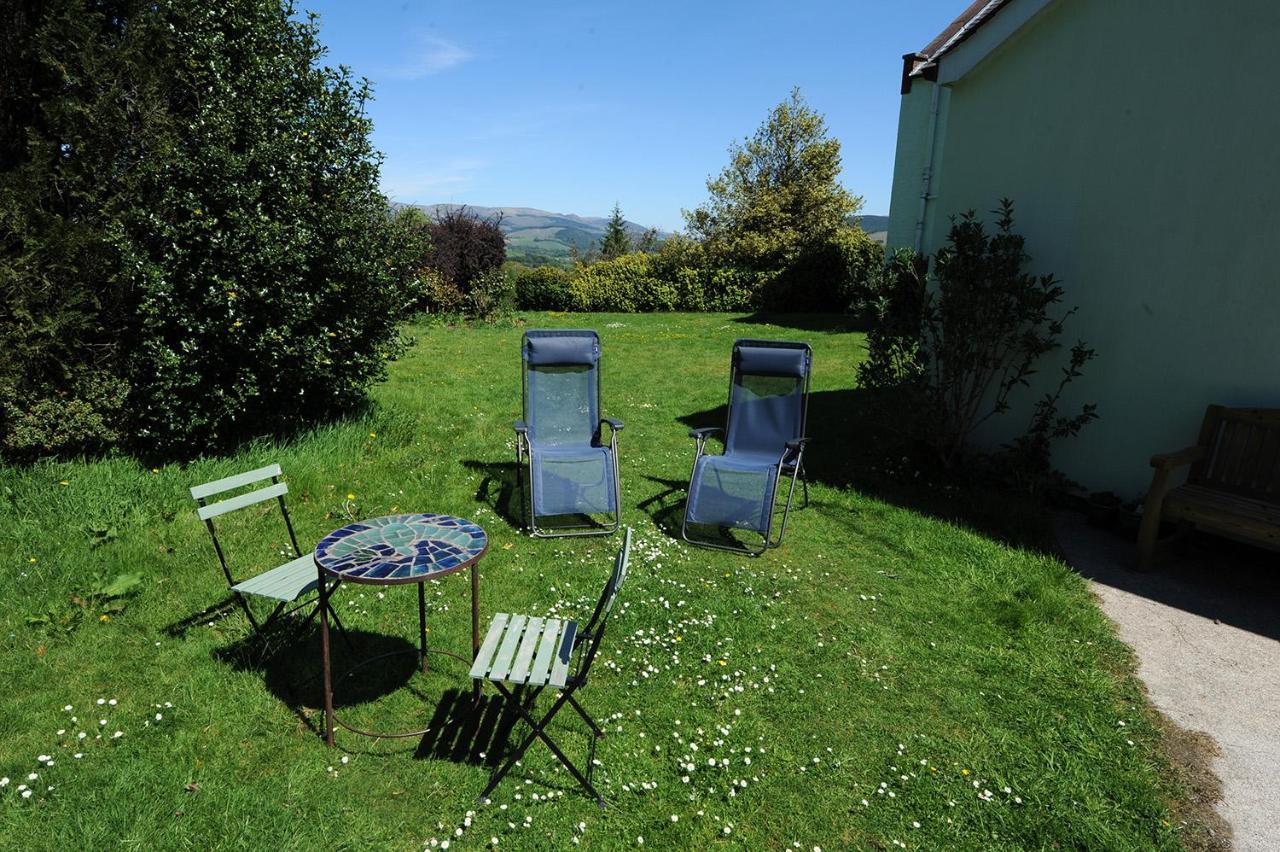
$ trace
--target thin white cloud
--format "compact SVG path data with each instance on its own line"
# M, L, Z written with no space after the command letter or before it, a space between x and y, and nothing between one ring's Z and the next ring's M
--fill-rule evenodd
M415 55L404 64L392 72L392 76L402 79L418 79L438 73L460 65L472 58L473 54L456 44L434 36L423 36L419 40L418 48Z
M395 201L420 201L429 195L434 202L440 194L465 189L469 186L476 172L488 165L485 161L477 159L454 159L437 168L420 171L384 171L381 181L383 192Z

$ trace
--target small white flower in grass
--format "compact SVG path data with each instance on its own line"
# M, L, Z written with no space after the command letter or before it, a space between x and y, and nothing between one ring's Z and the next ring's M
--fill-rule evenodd
M0 787L7 787L10 783L10 778L6 777L0 777Z
M32 790L27 789L22 791L22 796L24 799L32 797Z
M73 707L71 704L68 704L63 707L64 711L68 712L72 711Z
M490 841L491 846L495 846L499 845L499 838L496 836L491 836Z
M637 836L636 841L637 845L644 845L644 840L643 836Z
M341 759L341 763L346 765L349 761L349 756L344 755Z
M42 763L44 763L52 760L52 757L50 755L42 754L43 755L38 755L37 760Z
M108 701L108 705L112 706L116 706L118 702L116 701L118 700L113 698Z
M99 698L96 702L97 705L103 705L107 702L105 698Z
M76 759L80 759L83 758L83 753L76 753L72 756Z
M112 735L111 739L117 739L123 736L123 731L117 730Z
M722 833L727 836L731 834L732 830L731 825L725 825L722 829Z
M918 821L913 821L912 823L912 827L916 829L918 829L921 827L921 823Z
M154 717L156 721L159 721L163 719L163 715L160 713L156 713Z
M86 739L87 735L85 732L81 732L77 734L77 739L81 740Z
M55 733L59 736L63 736L66 732L66 729L60 729Z

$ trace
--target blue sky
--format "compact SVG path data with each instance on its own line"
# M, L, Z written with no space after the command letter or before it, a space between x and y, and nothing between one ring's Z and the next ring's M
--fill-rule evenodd
M727 145L750 134L796 84L842 144L845 187L866 198L865 213L887 214L895 141L902 53L922 47L966 6L964 0L900 0L825 2L536 3L301 0L302 7L319 13L330 64L345 64L374 82L374 142L384 154L383 189L395 200L414 203L446 202L529 207L585 215L606 215L616 200L629 220L670 230L683 226L681 211L704 201L706 179L727 164Z

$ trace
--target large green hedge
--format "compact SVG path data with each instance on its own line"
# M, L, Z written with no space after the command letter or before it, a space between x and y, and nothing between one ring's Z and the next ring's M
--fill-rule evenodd
M680 238L667 242L657 253L631 253L565 270L552 267L521 269L516 276L517 303L521 309L626 312L763 310L781 312L844 312L857 309L865 300L869 280L883 261L882 248L858 228L845 228L799 253L794 261L778 270L760 270L733 266L716 259L697 242Z
M411 255L412 234L393 223L378 187L379 154L371 147L364 105L370 90L343 70L324 67L315 22L295 18L290 4L276 0L231 0L214 6L198 0L95 2L91 0L33 0L6 5L3 21L8 81L0 90L4 137L0 150L0 344L8 354L0 368L0 430L8 456L91 450L121 442L161 453L187 454L355 405L400 345L396 326L404 306L402 267Z

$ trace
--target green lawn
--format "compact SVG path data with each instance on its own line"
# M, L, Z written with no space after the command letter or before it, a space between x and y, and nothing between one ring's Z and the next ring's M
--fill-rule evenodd
M416 848L449 838L454 849L498 843L523 848L716 845L750 848L1167 848L1181 845L1165 804L1177 797L1125 649L1079 579L1054 557L1008 541L1035 541L1034 513L993 497L915 486L913 472L878 457L863 428L853 382L864 336L818 318L759 325L733 315L671 315L527 315L529 325L592 325L603 337L604 413L627 421L620 438L625 522L638 533L630 577L583 701L607 726L594 776L612 806L601 812L539 744L485 806L475 801L502 746L443 716L467 678L457 662L423 677L389 665L379 679L350 682L339 697L351 722L395 728L437 718L428 740L366 740L340 730L334 751L321 741L315 636L265 662L245 648L245 617L222 606L226 588L186 488L278 459L287 474L293 517L306 547L349 517L423 510L468 515L488 530L492 547L482 563L482 619L496 611L588 615L620 539L532 540L511 526L512 422L519 414L519 325L415 328L416 345L395 365L367 416L309 430L290 442L153 470L126 458L0 470L0 776L0 848L164 847ZM757 559L687 547L675 538L693 447L686 430L724 405L730 343L741 336L808 339L815 351L811 507L794 516L783 547ZM337 600L360 652L405 648L416 627L414 590L346 586ZM467 582L458 574L428 586L432 641L459 650L468 645ZM283 530L252 510L229 542L231 552L270 561L287 545ZM124 611L107 617L74 604L103 579L135 571L143 580ZM554 728L572 757L585 760L585 727L567 711Z

